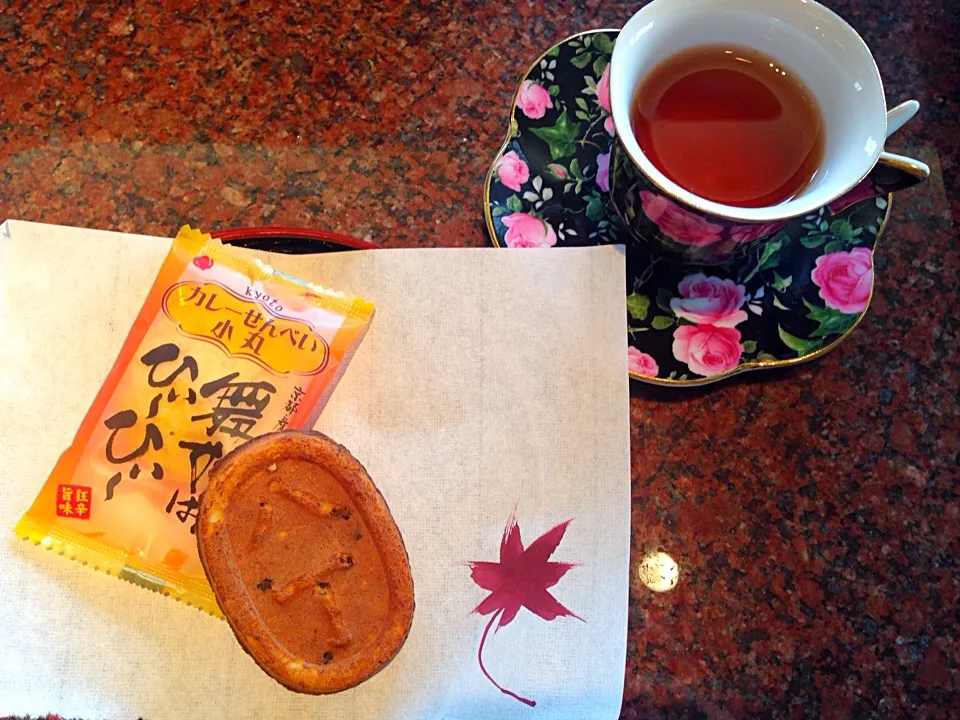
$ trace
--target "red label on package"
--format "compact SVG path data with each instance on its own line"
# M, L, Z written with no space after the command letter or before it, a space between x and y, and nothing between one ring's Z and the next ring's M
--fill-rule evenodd
M92 487L62 484L58 486L56 500L56 516L79 519L90 519L91 493Z

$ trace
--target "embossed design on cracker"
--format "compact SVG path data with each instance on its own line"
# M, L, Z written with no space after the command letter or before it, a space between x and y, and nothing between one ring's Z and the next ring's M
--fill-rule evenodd
M305 693L331 693L351 687L382 669L397 654L410 629L414 607L412 578L403 541L383 499L362 466L346 449L318 433L284 432L262 436L237 448L215 466L200 506L197 536L201 559L215 595L240 644L266 672L288 688Z

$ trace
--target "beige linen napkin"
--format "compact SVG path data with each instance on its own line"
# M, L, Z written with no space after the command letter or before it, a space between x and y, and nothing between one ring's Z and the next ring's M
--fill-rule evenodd
M620 708L625 656L630 512L628 399L623 252L613 247L554 250L385 250L302 256L250 253L297 276L367 297L378 306L374 323L316 426L345 445L364 463L390 505L408 549L416 590L416 613L409 639L392 663L369 681L339 695L314 697L290 693L261 672L237 644L225 622L16 539L12 526L32 501L106 376L171 242L166 239L9 221L0 230L0 526L6 534L0 540L0 715L57 713L67 717L228 718L614 718ZM476 649L489 617L470 613L489 592L472 582L466 560L498 560L503 527L514 508L525 546L557 522L574 518L551 559L578 563L549 591L581 620L562 616L548 622L523 607L512 622L487 638L483 665L501 685L538 702L533 709L498 691L480 671Z

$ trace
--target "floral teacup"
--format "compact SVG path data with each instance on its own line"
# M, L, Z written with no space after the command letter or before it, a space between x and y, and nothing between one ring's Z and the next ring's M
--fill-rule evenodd
M916 114L920 104L910 100L887 112L879 71L868 48L853 28L831 11L811 0L653 0L630 19L616 40L610 66L610 102L616 134L609 167L611 202L632 235L667 257L696 264L718 264L749 251L775 235L790 219L828 207L833 213L857 201L912 186L928 178L929 168L919 161L883 152L884 140ZM722 204L699 197L675 183L655 167L641 149L630 125L630 108L635 90L644 74L665 58L684 48L720 42L750 47L777 58L799 75L821 109L825 140L824 161L809 183L795 196L776 205L749 208Z

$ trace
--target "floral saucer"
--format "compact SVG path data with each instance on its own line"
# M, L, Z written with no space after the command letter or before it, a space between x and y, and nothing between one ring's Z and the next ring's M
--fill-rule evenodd
M630 375L636 379L661 385L700 385L749 370L781 367L811 360L829 351L851 332L865 312L873 292L873 249L890 212L890 196L873 197L792 220L758 251L725 264L706 267L676 264L652 254L625 231L609 200L609 164L613 125L609 110L609 61L618 30L599 30L570 37L547 50L525 74L514 98L509 133L484 182L484 210L490 239L498 247L533 247L623 244L627 249L626 311L628 315ZM671 208L665 208L663 222L668 222Z

